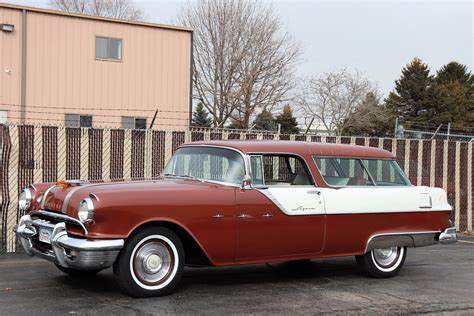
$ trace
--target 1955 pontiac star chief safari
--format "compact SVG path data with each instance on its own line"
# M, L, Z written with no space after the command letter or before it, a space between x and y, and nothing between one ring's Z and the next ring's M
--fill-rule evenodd
M446 192L440 188L416 187L411 185L392 154L381 149L344 145L280 141L212 141L187 144L179 147L157 180L108 183L89 183L85 181L62 181L55 184L35 184L21 192L20 209L27 213L18 221L17 234L26 253L51 261L63 272L73 275L92 274L112 266L118 284L125 293L138 297L163 295L173 290L179 282L185 265L200 265L219 266L271 262L305 260L341 256L354 256L367 275L374 277L392 277L400 271L407 254L407 248L455 242L457 233L448 218L452 209L447 200Z

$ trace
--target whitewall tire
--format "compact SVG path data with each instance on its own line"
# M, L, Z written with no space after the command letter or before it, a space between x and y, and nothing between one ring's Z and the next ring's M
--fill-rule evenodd
M126 242L125 246L121 251L114 265L114 273L121 290L127 294L136 297L162 296L170 293L178 284L184 268L184 250L181 242L174 232L164 227L149 227L137 233Z
M390 248L378 249L373 249L364 255L356 256L357 263L364 272L368 275L372 277L381 278L391 277L397 275L404 263L406 257L407 251L406 247L388 247Z

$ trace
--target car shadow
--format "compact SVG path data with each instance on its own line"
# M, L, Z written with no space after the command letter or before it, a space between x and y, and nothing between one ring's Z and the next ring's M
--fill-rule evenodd
M319 285L324 285L330 282L332 278L358 278L362 277L353 258L336 258L332 259L315 260L303 262L286 262L235 266L219 267L186 267L180 284L177 290L179 292L186 291L186 289L192 287L194 291L200 287L208 289L214 287L248 285L266 284L271 283L279 284L288 282L302 281L300 280L315 282ZM75 290L81 290L93 293L106 293L109 295L113 293L120 293L113 276L112 269L107 269L96 275L84 277L75 277L64 275L58 276L57 281L63 285Z
M350 279L365 278L360 272L353 258L347 258L346 259L316 260L305 262L290 262L249 265L230 267L208 268L201 268L187 269L184 274L178 291L185 291L192 287L194 292L201 287L208 292L210 287L218 289L224 287L249 286L263 284L286 285L293 286L295 282L309 283L316 285L323 286L333 281L333 279Z

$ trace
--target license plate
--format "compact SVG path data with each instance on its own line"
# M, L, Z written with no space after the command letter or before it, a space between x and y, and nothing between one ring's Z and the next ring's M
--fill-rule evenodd
M39 230L39 241L42 242L50 244L51 242L51 238L52 230L48 228L42 227Z

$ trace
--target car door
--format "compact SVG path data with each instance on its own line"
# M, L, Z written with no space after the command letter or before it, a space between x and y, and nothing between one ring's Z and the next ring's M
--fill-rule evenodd
M321 252L324 246L325 220L324 200L321 192L312 184L299 185L290 183L275 185L264 186L263 174L265 173L263 166L263 156L251 156L251 162L254 184L252 188L237 189L236 194L237 216L237 231L236 260L245 260L317 253ZM271 160L276 161L273 155ZM277 161L281 161L279 156ZM263 177L258 177L259 173Z

